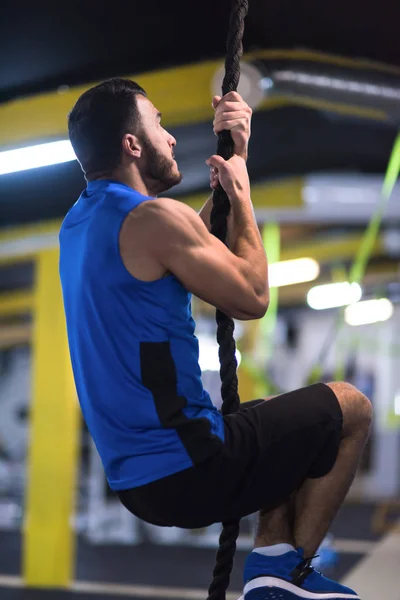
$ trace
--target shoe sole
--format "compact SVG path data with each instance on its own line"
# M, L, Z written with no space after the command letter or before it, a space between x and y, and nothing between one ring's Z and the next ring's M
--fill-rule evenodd
M260 577L247 583L244 589L244 595L238 600L245 600L246 596L250 592L255 592L251 594L251 600L294 600L298 599L307 600L360 600L359 596L353 594L343 593L330 593L313 592L302 589L282 579L271 577ZM255 593L259 589L260 594Z

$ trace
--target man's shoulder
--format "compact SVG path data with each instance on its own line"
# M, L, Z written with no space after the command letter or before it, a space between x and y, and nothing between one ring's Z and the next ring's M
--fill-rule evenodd
M147 224L155 226L160 224L172 226L181 222L193 216L197 217L197 213L192 208L180 201L175 199L162 197L163 198L150 199L131 211L128 216L132 226L137 226L138 222L142 226Z

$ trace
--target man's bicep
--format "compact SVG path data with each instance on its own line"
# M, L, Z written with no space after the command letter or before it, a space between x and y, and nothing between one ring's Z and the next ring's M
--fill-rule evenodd
M239 272L223 259L217 248L210 246L203 245L201 246L191 246L177 254L166 257L165 265L181 282L186 289L200 298L222 310L230 310L232 295L236 296L244 291Z
M255 295L245 276L245 266L242 260L229 251L225 245L209 233L201 218L188 207L184 207L172 222L163 229L163 234L157 241L159 257L166 269L175 275L186 289L200 298L236 318L256 318L259 309Z

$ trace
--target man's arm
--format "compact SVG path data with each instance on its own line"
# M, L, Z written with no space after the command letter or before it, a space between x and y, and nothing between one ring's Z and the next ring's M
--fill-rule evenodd
M208 161L218 166L222 184L226 190L238 223L238 233L236 243L232 251L208 231L203 222L193 209L179 202L166 198L146 202L133 211L125 226L121 248L121 255L127 270L136 277L143 264L147 265L144 276L148 276L150 267L152 274L151 280L161 277L164 272L172 272L187 290L234 318L248 320L263 317L268 307L268 274L266 257L250 198L250 187L245 162L238 157L233 157L229 162L214 156Z
M202 221L190 207L174 206L172 201L164 206L161 221L164 225L153 235L157 242L153 247L153 254L168 272L173 273L186 289L198 297L236 319L248 320L261 318L267 310L269 300L267 264L257 226L254 221L252 205L250 199L242 198L240 211L242 226L233 252L215 237L208 232Z

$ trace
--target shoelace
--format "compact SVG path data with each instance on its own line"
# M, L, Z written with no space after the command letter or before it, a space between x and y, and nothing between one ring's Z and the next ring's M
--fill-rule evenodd
M301 584L315 569L313 568L311 564L314 559L319 557L319 554L309 558L304 558L297 566L292 572L292 579L293 583Z

